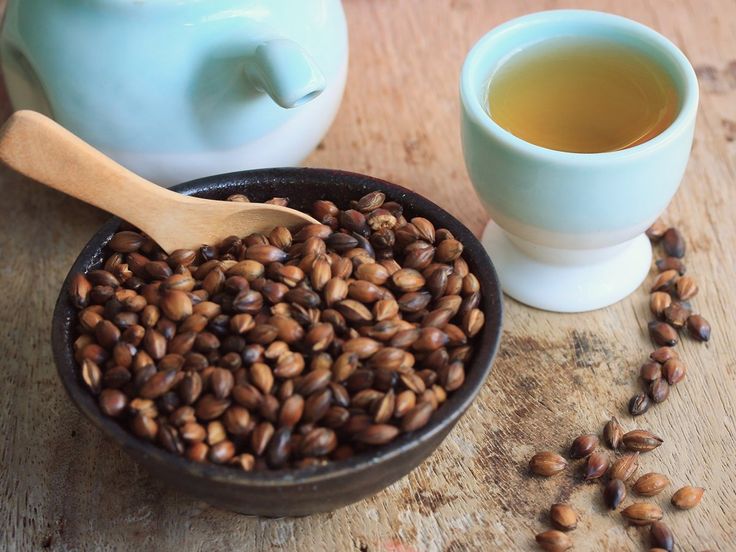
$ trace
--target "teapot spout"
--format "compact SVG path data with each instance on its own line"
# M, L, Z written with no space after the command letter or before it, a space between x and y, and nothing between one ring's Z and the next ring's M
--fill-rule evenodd
M255 87L269 95L278 105L284 108L292 108L305 104L318 96L325 88L326 82L323 74L309 54L296 43L290 40L280 38L269 40L258 45L245 67L246 75Z

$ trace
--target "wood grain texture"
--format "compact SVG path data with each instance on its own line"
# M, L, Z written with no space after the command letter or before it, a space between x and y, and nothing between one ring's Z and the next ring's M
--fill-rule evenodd
M573 536L577 550L646 550L646 530L623 526L619 514L605 512L597 484L582 485L565 475L548 480L529 479L524 470L528 458L538 449L564 450L578 433L600 430L608 417L615 413L627 428L645 427L665 438L665 445L642 457L642 470L668 473L675 487L688 483L706 487L702 505L690 512L676 512L667 504L673 487L657 499L683 550L736 550L736 420L736 340L733 331L736 292L736 4L731 0L484 1L480 0L346 0L345 5L350 24L351 66L346 96L334 127L307 164L364 172L405 185L439 202L479 234L487 218L465 174L459 139L458 75L466 51L487 29L509 18L540 9L563 7L594 8L629 16L662 31L683 49L698 71L702 94L694 148L683 185L665 216L688 236L688 270L702 285L694 304L714 325L714 338L705 346L686 339L679 349L689 368L687 379L673 390L669 400L635 422L625 412L626 399L636 390L636 370L651 348L644 332L649 318L645 288L613 307L584 315L557 315L533 310L506 299L506 330L494 371L482 394L440 449L412 474L371 499L329 514L302 519L270 520L248 518L212 509L158 483L99 435L69 403L55 375L48 338L53 303L66 269L106 215L4 170L0 171L0 282L0 357L4 362L0 388L0 429L5 439L0 454L0 548L22 550L269 550L410 551L533 550L533 535L547 526L546 512L552 502L569 500L581 515Z

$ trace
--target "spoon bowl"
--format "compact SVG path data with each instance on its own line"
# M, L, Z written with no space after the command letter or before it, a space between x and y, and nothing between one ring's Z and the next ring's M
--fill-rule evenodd
M266 233L276 226L293 227L317 221L305 213L277 205L213 200L186 196L158 186L133 173L112 160L44 115L31 111L18 111L12 115L0 131L0 160L17 171L52 188L116 215L141 229L168 252L182 248L196 248L204 244L214 244L231 235L245 236L255 232Z

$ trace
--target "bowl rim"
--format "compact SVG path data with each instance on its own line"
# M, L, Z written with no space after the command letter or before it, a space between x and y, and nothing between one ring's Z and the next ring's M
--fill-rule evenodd
M432 416L428 424L415 432L401 435L389 444L347 459L320 466L286 470L249 472L213 464L200 464L169 452L132 434L117 421L101 414L95 397L82 385L74 357L72 341L75 308L71 304L67 291L73 273L87 270L101 262L104 248L121 222L117 217L111 218L98 229L83 248L67 274L55 305L52 322L52 349L57 372L68 395L77 408L110 439L114 441L137 460L156 463L170 470L216 482L247 487L274 488L309 485L345 476L353 476L379 463L390 462L431 439L448 426L452 427L475 399L490 372L501 339L503 316L503 303L501 289L494 266L477 237L459 221L433 202L414 191L381 179L358 173L332 169L298 168L269 168L248 170L209 176L177 185L171 189L189 195L229 188L236 182L247 192L247 186L267 183L286 186L303 185L304 176L316 181L337 180L354 184L363 190L382 189L391 200L401 198L408 211L420 211L423 216L434 210L431 220L443 219L443 224L465 245L464 257L470 265L476 265L475 273L481 273L482 307L486 323L476 339L477 346L463 385L451 395L438 411L444 411L444 417Z

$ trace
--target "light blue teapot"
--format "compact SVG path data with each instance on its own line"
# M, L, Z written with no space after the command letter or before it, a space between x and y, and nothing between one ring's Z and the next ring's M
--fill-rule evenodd
M0 38L1 62L11 100L15 109L34 109L48 115L114 159L150 180L167 185L201 176L250 168L299 164L321 140L335 116L341 100L347 72L348 48L346 23L340 0L9 0Z

